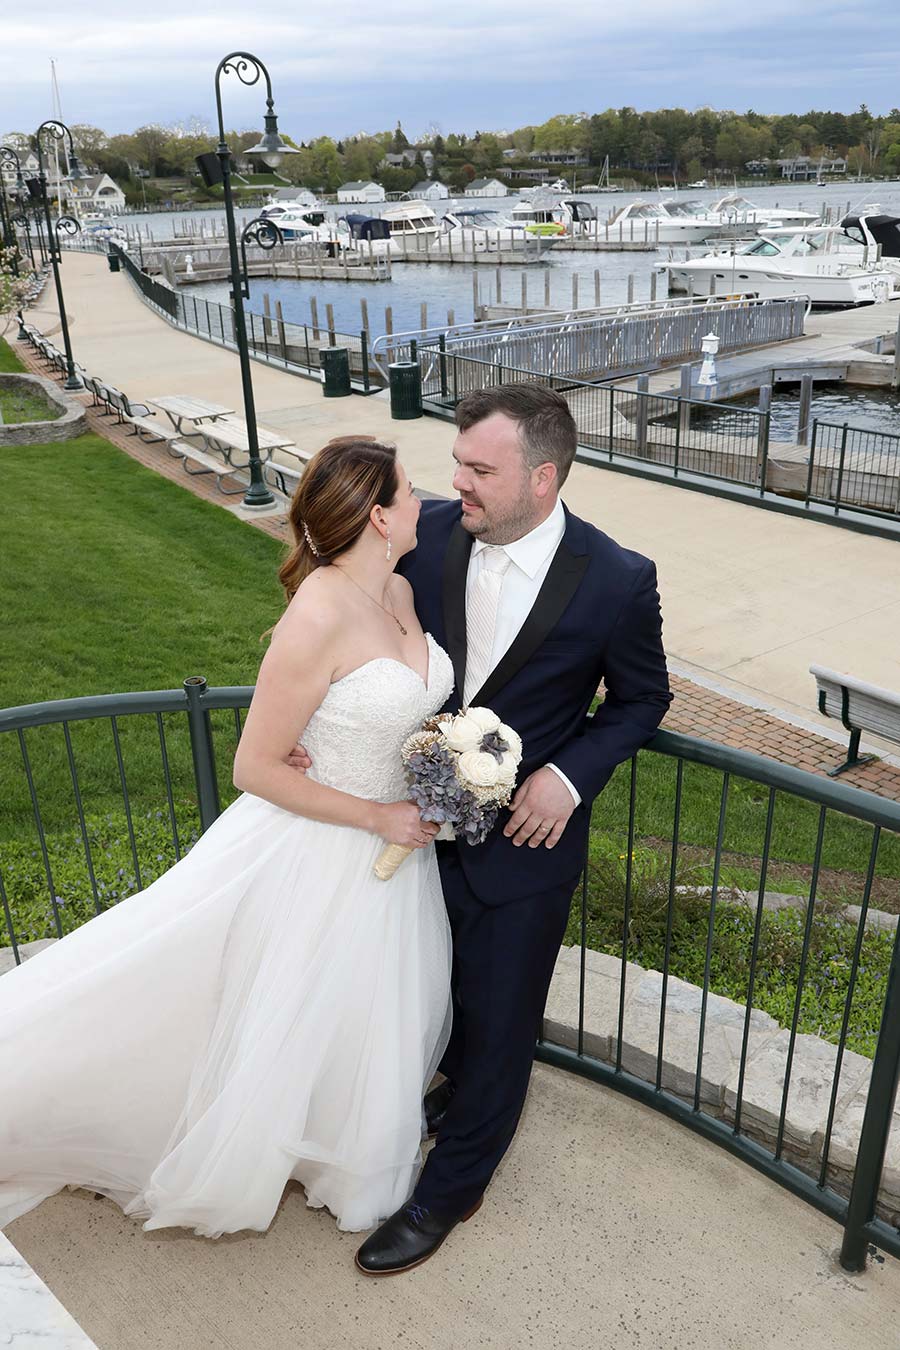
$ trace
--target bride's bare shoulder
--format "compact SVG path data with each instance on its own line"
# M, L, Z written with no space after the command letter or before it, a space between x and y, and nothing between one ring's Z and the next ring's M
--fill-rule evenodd
M273 630L272 638L273 644L295 643L300 641L308 654L311 647L327 647L338 637L346 620L346 611L339 588L334 587L326 569L318 569L304 579Z

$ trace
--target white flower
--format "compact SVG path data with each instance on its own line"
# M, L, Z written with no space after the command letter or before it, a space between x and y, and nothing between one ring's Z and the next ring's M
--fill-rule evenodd
M500 765L493 755L486 752L474 751L469 751L460 755L458 763L458 773L462 780L478 787L492 787L498 784L500 780Z
M450 749L463 753L479 750L483 734L482 730L476 722L464 714L460 714L448 722L441 723L440 729Z
M469 707L465 715L479 727L484 735L497 731L501 724L500 718L494 712L487 708L475 707Z
M519 762L516 756L509 751L504 753L498 767L498 782L505 786L512 785L515 781Z
M501 722L497 729L497 733L507 745L510 751L515 757L517 761L521 761L523 746L521 738L516 731L506 724Z

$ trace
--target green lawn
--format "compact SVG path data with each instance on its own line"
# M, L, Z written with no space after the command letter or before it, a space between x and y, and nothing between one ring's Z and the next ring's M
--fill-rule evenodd
M282 549L274 540L138 464L103 439L90 435L58 445L5 450L3 464L9 489L0 497L0 612L9 616L0 668L0 707L82 695L178 687L185 676L201 674L217 685L253 684L263 650L259 638L280 614L282 599L276 573ZM73 723L72 736L87 809L106 811L122 804L110 724ZM75 808L62 733L53 727L27 733L41 809L51 829L73 820ZM121 726L129 786L140 807L159 802L161 761L156 728L148 719L130 718ZM30 798L17 742L11 736L0 738L0 834L18 836L31 816ZM174 765L188 783L183 718L172 719Z
M14 348L4 339L0 338L0 373L17 373L26 371L25 367L17 355Z

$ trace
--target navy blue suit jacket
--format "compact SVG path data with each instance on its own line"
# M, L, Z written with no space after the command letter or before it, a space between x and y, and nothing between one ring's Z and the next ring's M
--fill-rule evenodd
M654 564L567 511L565 533L532 609L510 647L471 703L489 707L523 737L523 758L518 781L548 763L556 764L583 797L555 849L516 847L502 833L506 812L483 845L459 845L460 860L471 889L484 903L503 903L576 881L583 865L591 804L620 762L628 759L653 736L671 701L661 633L661 619ZM446 709L456 711L460 707L466 660L466 576L473 539L462 526L459 502L429 501L423 503L416 549L403 559L399 569L412 584L419 621L451 655L457 683ZM591 717L587 715L602 678L606 697Z

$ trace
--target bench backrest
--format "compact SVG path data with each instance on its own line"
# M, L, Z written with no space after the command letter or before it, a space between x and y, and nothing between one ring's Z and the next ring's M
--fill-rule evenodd
M894 741L900 741L900 693L889 691L842 673L814 665L809 668L817 682L819 711L825 715L839 718L847 728L865 730Z

